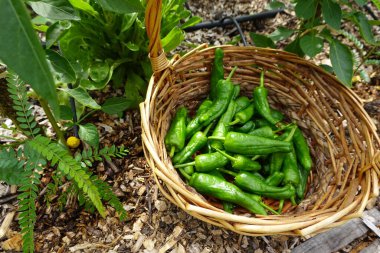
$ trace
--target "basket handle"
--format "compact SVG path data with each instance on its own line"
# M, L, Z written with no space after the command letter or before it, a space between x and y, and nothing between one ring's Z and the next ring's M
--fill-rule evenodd
M145 22L147 33L149 40L149 56L154 74L160 72L164 70L170 65L169 61L166 56L162 46L160 35L161 28L162 10L162 0L148 0L145 13Z

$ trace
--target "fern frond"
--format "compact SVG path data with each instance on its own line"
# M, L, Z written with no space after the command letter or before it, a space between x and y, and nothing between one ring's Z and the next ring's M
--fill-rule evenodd
M46 163L39 154L29 147L28 142L24 147L25 163L24 167L24 171L21 175L22 185L19 190L22 193L18 195L19 203L19 223L23 240L23 252L29 253L30 252L34 252L34 227L36 220L36 207L35 202L37 198L38 187L36 186L40 184L40 176L43 170L42 166Z
M370 78L367 72L365 71L367 70L361 70L359 74L360 74L361 79L364 83L368 83L370 82Z
M100 194L95 184L91 181L90 177L81 166L71 155L67 149L57 143L53 142L48 138L42 136L38 136L29 142L29 143L33 149L37 151L48 160L51 161L52 165L58 164L58 169L70 179L74 181L83 192L87 195L103 218L105 215L105 209L101 201Z
M363 50L364 46L362 42L360 42L360 41L355 35L344 30L340 30L340 33L352 42L353 42L357 49L359 49L361 51Z
M367 65L376 65L380 66L380 60L374 59L368 59L370 60L366 60L365 63Z
M4 181L8 184L13 185L20 185L22 182L19 176L23 171L23 162L18 160L16 152L11 148L7 149L3 148L1 149L0 150L0 181Z
M358 68L361 64L361 58L357 51L355 50L351 50L351 51L353 55L353 62L354 68Z
M82 167L91 167L93 162L98 161L103 161L104 159L110 161L112 156L112 158L121 158L127 155L129 151L129 150L124 147L124 145L117 147L113 145L109 147L106 146L100 150L90 148L86 150L83 150L82 153L78 153L76 156L76 160L81 162Z
M27 92L25 83L16 75L9 72L6 79L7 80L8 90L10 94L10 98L12 99L13 103L13 107L16 111L17 116L16 120L20 123L19 125L24 134L29 137L34 137L41 132L41 128L39 128L35 120L32 109L31 105L28 100L27 96Z

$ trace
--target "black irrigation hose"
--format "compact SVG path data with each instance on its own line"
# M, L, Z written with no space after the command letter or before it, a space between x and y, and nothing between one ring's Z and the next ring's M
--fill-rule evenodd
M225 17L220 21L224 22L222 21L230 19L234 22L233 23L236 27L241 37L242 41L244 45L245 46L249 45L248 44L245 38L245 36L240 26L235 17Z
M70 96L69 99L71 110L73 114L73 124L74 122L73 129L73 133L75 137L79 138L78 129L78 125L76 124L78 120L77 118L76 107L74 98ZM68 86L69 89L73 89L73 87L71 83L69 83Z
M225 26L234 24L234 20L229 18L231 19L222 18L222 19L214 21L208 21L200 23L194 26L189 27L184 29L185 32L189 32L194 31L201 29L208 29L216 27L225 27ZM275 10L267 11L256 14L250 15L244 15L237 17L236 17L235 21L238 23L256 20L258 20L275 17L278 13L283 13L285 9L277 9Z
M366 4L363 6L364 8L368 13L374 20L378 20L378 18L374 12L372 10L370 6L367 5L369 4Z

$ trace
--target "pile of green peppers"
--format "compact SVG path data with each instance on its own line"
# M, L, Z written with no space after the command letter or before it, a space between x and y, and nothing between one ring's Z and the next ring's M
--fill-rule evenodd
M301 131L295 123L286 123L281 112L272 108L268 102L268 91L264 85L264 72L262 71L259 86L255 87L251 97L240 96L240 86L233 83L231 79L237 68L233 68L228 77L224 79L223 56L222 48L216 48L211 75L209 97L200 103L194 115L191 118L188 109L182 106L177 109L165 138L165 145L174 165L189 185L193 187L200 193L220 200L225 211L233 214L235 206L240 206L255 214L262 215L281 213L285 201L290 201L294 206L304 198L309 174L312 167L312 160L307 142ZM264 203L264 199L272 199L279 200L276 208L270 207Z

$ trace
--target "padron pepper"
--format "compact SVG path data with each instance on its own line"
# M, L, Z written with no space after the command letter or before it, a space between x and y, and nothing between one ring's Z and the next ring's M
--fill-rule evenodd
M232 168L239 170L250 171L258 171L261 169L261 165L257 161L253 161L249 158L245 156L238 154L236 154L232 156L223 151L219 149L216 149L217 151L218 152L227 158L231 161Z
M249 121L252 117L254 113L254 105L252 102L249 106L242 110L238 112L234 115L234 120L229 124L232 125L239 124L243 124Z
M251 120L248 121L243 125L239 127L234 127L233 130L234 131L236 132L247 133L254 130L255 126L255 123Z
M309 147L305 138L303 135L301 130L297 127L294 134L293 141L295 151L297 158L299 162L303 167L305 169L309 172L312 166L312 161L310 153Z
M300 182L300 175L297 164L297 159L293 148L292 146L292 151L285 154L285 155L282 167L282 171L284 174L283 184L290 184L296 187ZM291 145L293 146L292 142Z
M272 114L271 109L270 107L267 99L268 91L264 86L264 71L261 72L260 82L260 86L256 87L253 92L253 99L255 107L255 109L258 113L272 124L275 124L279 122L279 120L273 117Z
M220 48L216 48L215 50L214 57L213 66L212 66L210 82L210 91L209 96L211 100L215 99L217 95L216 96L217 90L217 84L220 80L224 79L224 67L223 69L224 62L223 64L224 53L222 49Z
M177 164L173 166L176 168L181 168L189 166L195 166L195 170L198 172L208 172L216 169L222 167L224 167L229 161L227 158L218 152L213 152L215 153L211 153L201 154L196 156L193 162L186 163L182 164Z
M236 112L239 112L247 107L251 104L251 102L249 98L245 96L241 96L239 97L235 100L236 104Z
M226 151L234 153L238 153L243 155L247 155L251 156L256 155L265 155L277 152L290 152L292 147L291 143L284 141L274 140L267 138L256 136L251 135L243 133L233 132L228 132L226 137L215 137L211 136L207 137L212 140L213 139L220 140L224 141L224 147Z
M302 167L303 166L299 164L298 169L299 167L300 178L300 182L296 187L296 193L298 200L303 200L304 198L307 183L309 174L310 171Z
M222 201L222 203L224 211L228 212L229 213L233 213L234 205L233 203L225 201ZM222 173L218 170L213 170L207 173L207 174L215 176L223 180L225 180L225 179Z
M231 122L232 118L234 115L236 104L234 100L231 100L228 106L226 111L220 118L216 126L215 127L211 136L220 137L225 137L225 136L228 132L230 128L229 123ZM223 147L223 142L219 140L212 140L209 142L212 148L217 148L222 149Z
M198 116L202 114L210 108L212 104L212 101L209 99L205 99L199 106L196 112L195 116Z
M189 181L189 185L196 189L199 193L208 195L224 201L230 202L241 206L245 208L249 211L253 213L263 215L267 215L265 209L255 200L249 194L244 192L235 185L215 176L203 173L194 173Z
M276 171L277 172L275 172L266 178L265 181L269 186L276 186L280 185L284 177L284 173Z
M170 157L173 157L174 153L179 151L184 148L185 144L186 136L186 125L188 110L184 107L180 107L177 111L172 121L169 129L164 139L166 148L170 151Z
M273 139L275 138L275 131L273 131L271 127L267 126L262 127L258 128L257 128L250 131L247 134L255 136L258 136Z

